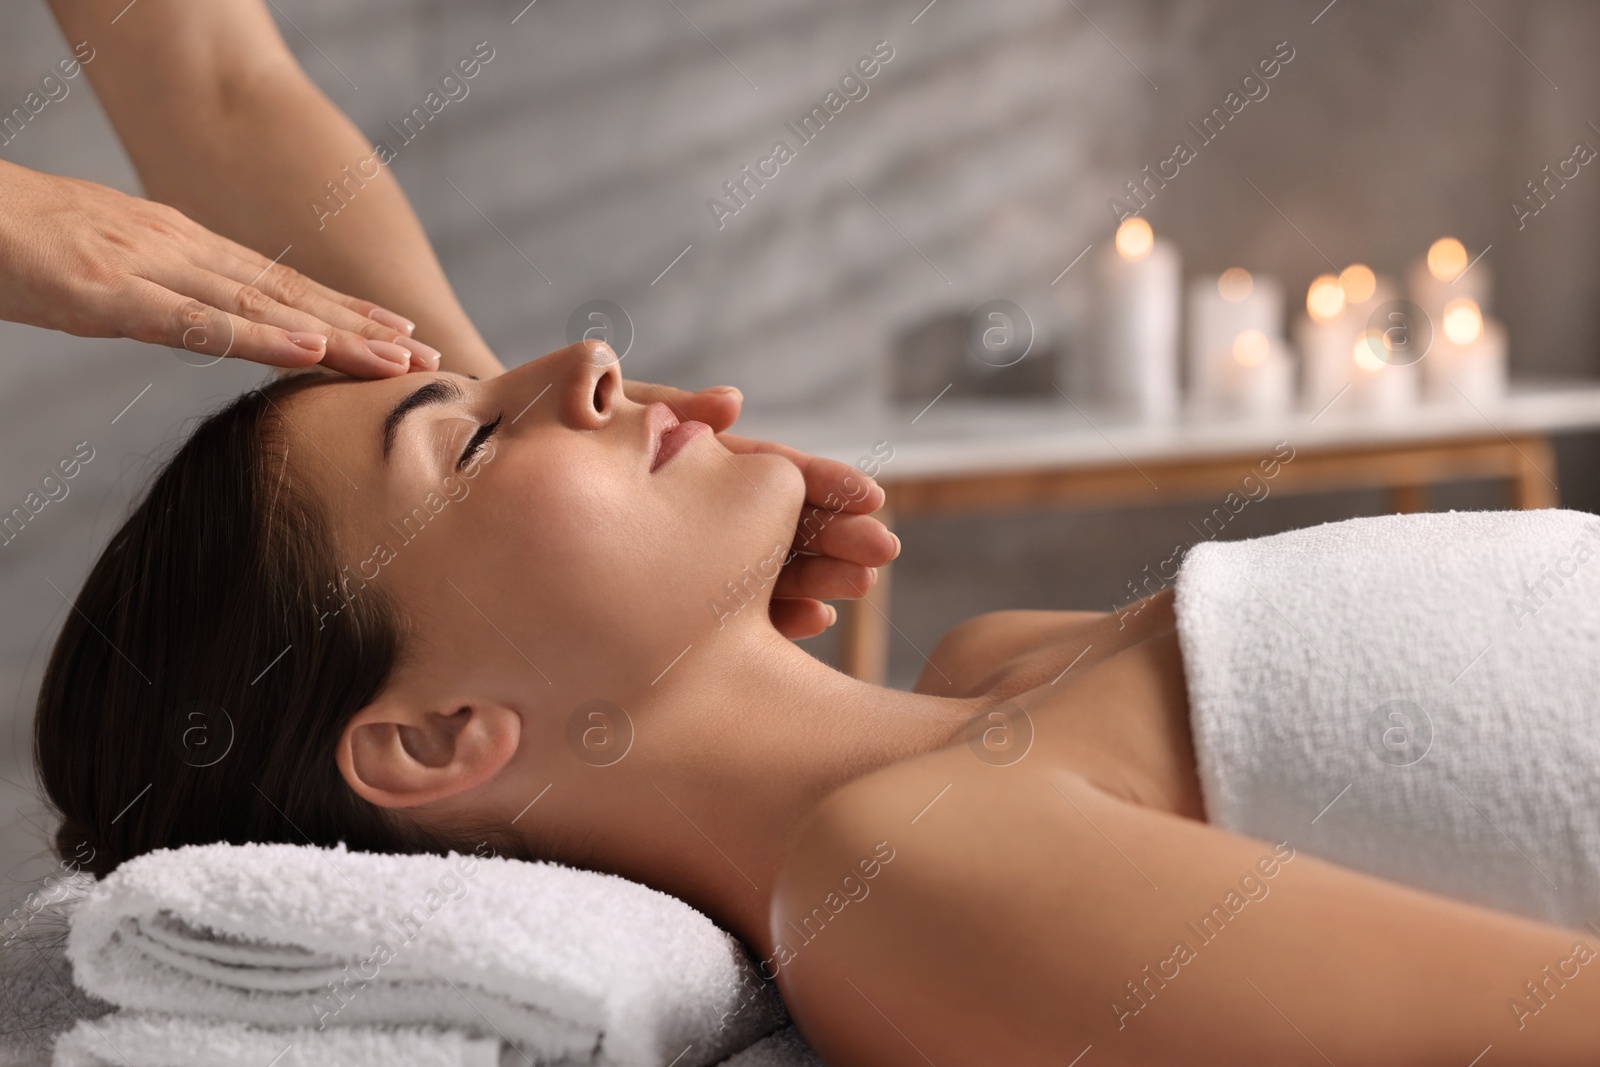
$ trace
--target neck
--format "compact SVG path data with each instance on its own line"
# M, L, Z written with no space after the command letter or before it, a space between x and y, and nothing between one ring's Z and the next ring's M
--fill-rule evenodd
M770 954L769 907L779 870L809 817L829 794L857 777L947 745L981 706L981 698L938 697L891 689L854 679L818 661L775 631L763 616L757 625L723 629L698 641L636 707L636 759L621 760L605 805L612 811L598 812L590 803L586 817L594 849L591 862L674 895L700 909L763 955Z

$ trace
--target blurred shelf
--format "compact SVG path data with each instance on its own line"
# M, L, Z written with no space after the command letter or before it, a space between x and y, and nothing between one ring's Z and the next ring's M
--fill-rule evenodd
M885 483L945 475L1093 467L1120 462L1211 459L1268 452L1281 440L1296 448L1360 448L1461 438L1512 437L1600 429L1600 380L1515 382L1506 397L1491 407L1465 403L1422 403L1397 414L1363 413L1340 398L1320 412L1299 411L1268 419L1183 416L1168 423L1139 422L1117 413L1083 408L1067 400L939 399L931 405L875 405L812 415L750 413L734 427L737 434L789 444L811 453L851 463L871 454L873 442L888 441L894 450L879 479Z

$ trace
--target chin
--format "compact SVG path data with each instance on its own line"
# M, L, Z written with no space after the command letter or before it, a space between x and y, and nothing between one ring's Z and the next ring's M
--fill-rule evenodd
M805 482L801 470L786 458L769 454L752 454L733 457L743 473L758 489L755 511L761 518L758 524L764 528L771 528L786 546L793 538L805 503Z
M784 457L767 454L732 455L732 463L717 462L728 474L720 480L712 499L716 503L702 512L689 552L698 562L687 570L695 575L693 580L716 602L728 593L730 581L745 594L770 585L791 551L805 499L804 479L799 469ZM715 609L706 619L718 618ZM704 593L694 601L705 603Z

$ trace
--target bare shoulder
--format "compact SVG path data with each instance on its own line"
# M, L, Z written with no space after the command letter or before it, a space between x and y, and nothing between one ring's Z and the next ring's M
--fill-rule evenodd
M1018 903L1019 887L1063 885L1072 873L1063 856L1021 845L1054 837L1061 811L1039 801L1037 780L998 772L958 746L884 768L831 793L804 829L779 876L771 911L777 981L790 1011L810 1043L830 1066L925 1064L924 1052L940 1063L1033 1063L1040 1050L1036 1037L981 1001L1019 984L1017 968L1046 963L1021 959L1013 952L1041 915ZM1004 855L985 855L999 836L1012 840Z
M776 880L771 915L777 981L796 1024L830 1067L989 1064L1062 1064L1093 1045L1095 1063L1201 1065L1219 1062L1348 1062L1393 1067L1469 1062L1490 1044L1518 1049L1520 1063L1587 1064L1600 1040L1600 984L1569 979L1600 958L1587 935L1414 889L1322 861L1287 842L1265 842L1115 798L1073 771L1042 761L993 768L956 746L874 772L832 793L805 828ZM1568 977L1557 998L1530 999L1525 984L1554 972Z
M914 687L914 691L944 696L966 696L981 692L999 671L1012 661L1061 640L1072 629L1102 618L1105 613L1082 611L1002 610L981 614L965 620L948 631L934 648Z

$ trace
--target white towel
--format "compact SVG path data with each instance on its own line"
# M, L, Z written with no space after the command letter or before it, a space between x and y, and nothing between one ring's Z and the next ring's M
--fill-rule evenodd
M501 1040L472 1037L461 1032L423 1027L392 1027L262 1028L240 1023L226 1023L154 1013L116 1012L94 1021L81 1021L57 1039L51 1067L217 1067L222 1064L290 1067L501 1067Z
M1566 510L1414 514L1354 519L1239 542L1198 544L1189 551L1176 580L1176 608L1200 781L1210 822L1275 843L1285 840L1333 862L1442 894L1572 927L1600 919L1600 517Z
M553 864L471 856L387 855L303 846L214 844L153 852L128 861L90 890L72 916L67 952L82 988L123 1008L275 1027L344 1027L428 1024L511 1041L536 1057L618 1065L709 1065L775 1029L786 1019L780 1001L737 940L680 900L626 879Z
M471 1038L462 1033L423 1027L367 1027L268 1029L241 1023L226 1023L152 1013L117 1012L94 1021L82 1020L58 1038L51 1067L215 1067L219 1064L247 1064L264 1067L525 1067L530 1061L496 1039ZM721 1067L824 1067L792 1025L782 1028L722 1062Z

